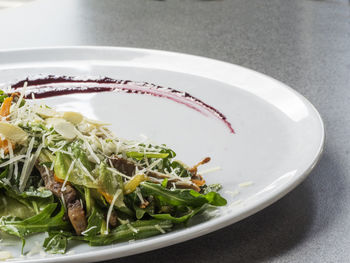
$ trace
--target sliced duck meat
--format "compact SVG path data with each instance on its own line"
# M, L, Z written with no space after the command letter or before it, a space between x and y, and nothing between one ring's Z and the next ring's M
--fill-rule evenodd
M67 204L68 216L71 223L77 234L78 235L79 235L86 229L87 225L85 213L84 209L82 207L80 200L76 200Z
M136 164L126 159L113 156L115 157L111 158L111 161L115 169L128 176L133 176L136 168Z
M118 223L118 219L117 214L114 210L113 212L112 210L111 215L109 219L109 224L112 228L116 227Z
M49 190L57 197L61 199L63 197L68 213L68 217L78 236L85 230L87 226L87 222L84 209L79 199L78 200L78 195L76 189L72 186L66 183L64 191L62 189L63 184L61 182L57 182L54 178L54 173L38 163L36 163L36 167L40 173L43 180L45 184L45 188Z

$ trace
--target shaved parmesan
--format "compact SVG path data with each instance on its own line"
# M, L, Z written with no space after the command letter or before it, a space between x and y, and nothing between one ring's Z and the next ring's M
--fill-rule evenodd
M74 139L76 136L75 128L73 124L63 119L59 118L48 118L46 121L49 125L53 127L56 132L60 134L63 138L70 140Z
M13 143L16 143L24 145L26 144L28 136L26 132L19 127L6 122L0 122L0 134L1 134L7 139Z
M74 124L78 124L83 120L83 116L79 113L78 112L74 112L68 111L69 112L64 112L62 115L63 118L68 121Z
M85 118L84 118L86 122L92 125L96 126L100 126L111 125L110 123L107 123L96 120Z
M48 108L45 106L35 107L35 112L42 117L45 118L53 117L57 115L57 113L54 109Z

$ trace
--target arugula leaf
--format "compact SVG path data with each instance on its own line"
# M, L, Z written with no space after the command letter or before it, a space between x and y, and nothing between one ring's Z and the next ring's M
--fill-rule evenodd
M169 156L169 153L146 153L146 154L142 152L127 152L126 155L128 157L137 159L150 158L165 158Z
M181 177L191 177L192 175L184 166L181 162L177 161L173 161L171 164L171 167L175 170L177 175Z
M0 193L0 217L3 216L11 216L15 217L24 218L29 217L35 215L35 210L20 202L15 199L8 196L3 193Z
M40 187L36 189L32 186L31 186L22 193L18 195L24 198L35 197L44 198L48 198L52 196L53 196L51 191L43 187Z
M165 188L166 188L168 184L168 178L166 178L162 181L161 186Z
M173 225L172 225L171 221L167 220L161 220L154 219L150 220L140 220L127 224L121 225L114 229L110 234L106 235L99 235L91 237L84 237L84 240L89 241L90 246L99 246L106 245L119 242L122 242L150 237L156 235L161 234L159 228L165 231L170 231Z
M94 207L93 206L91 214L88 219L88 225L86 229L89 231L85 231L85 233L84 235L88 237L92 236L96 236L101 229L102 223L103 219L104 221L103 214Z
M9 169L7 165L6 169L3 170L0 175L0 179L5 178L3 177L7 177Z
M31 216L36 213L38 213L47 205L53 202L54 198L53 197L52 192L44 188L34 189L31 185L28 189L21 193L18 192L10 186L3 183L0 178L0 189L3 188L4 198L12 204L5 205L5 210L12 210L13 213L9 213L8 215L12 215L19 216L23 219ZM17 207L20 213L13 211Z
M143 182L140 186L141 191L144 196L148 196L152 195L156 198L162 202L175 206L184 206L188 205L190 206L197 207L202 205L208 201L200 196L197 198L190 194L190 190L184 189L186 190L170 190L165 188L160 185L148 182Z
M206 185L202 187L202 189L201 193L206 194L208 194L210 192L218 192L222 187L222 185L220 184L213 184L209 185Z
M197 214L205 210L209 205L206 203L199 207L194 209L192 209L189 207L187 207L187 213L183 214L185 215L177 216L169 214L151 214L152 217L156 219L169 220L170 220L174 223L182 223L186 222L191 218Z
M5 91L0 90L0 103L3 103L6 97L7 99L8 95L5 93L3 92Z
M49 237L48 237L44 240L43 247L44 247L46 252L48 252L52 254L64 254L66 251L67 247L67 243L68 241L66 236L60 233L49 233Z
M217 206L222 206L227 203L225 199L221 197L217 192L211 192L205 195L195 192L197 191L186 189L182 189L170 190L165 188L160 185L148 182L143 182L140 186L141 191L144 196L148 196L152 195L156 198L162 202L175 206L188 206L197 207L202 206L205 202Z
M191 194L196 197L203 197L207 199L208 203L217 206L225 206L227 203L226 199L225 199L219 194L215 192L210 192L206 194L201 194L193 190L191 190Z
M128 207L132 207L135 212L135 215L138 220L142 219L146 213L150 214L154 214L155 209L154 204L154 202L150 202L150 204L145 208L140 208L140 201L138 197L137 196L136 192L133 192L133 193L126 195L126 197L125 201Z
M69 222L63 221L63 217L65 212L62 205L58 214L52 216L57 206L57 203L53 203L46 206L40 213L36 215L23 220L15 217L9 216L4 216L0 218L0 230L1 230L9 234L17 236L23 239L26 236L30 234L35 233L43 232L58 229L65 229L69 228Z

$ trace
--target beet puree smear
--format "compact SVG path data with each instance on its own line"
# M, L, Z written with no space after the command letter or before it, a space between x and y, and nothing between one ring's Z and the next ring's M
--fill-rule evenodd
M151 95L156 97L165 98L184 105L206 116L211 115L223 122L232 134L234 131L226 116L213 107L186 92L179 91L171 88L163 87L144 82L136 82L128 80L119 80L108 78L104 78L94 79L90 78L86 79L81 79L73 77L49 75L49 76L34 78L28 78L11 85L14 90L21 88L27 83L27 91L26 98L31 99L33 93L36 98L42 98L80 93L113 92L111 91L119 92Z

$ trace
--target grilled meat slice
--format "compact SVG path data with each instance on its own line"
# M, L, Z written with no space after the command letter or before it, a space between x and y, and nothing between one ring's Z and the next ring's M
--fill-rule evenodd
M121 158L114 156L115 157L111 158L111 161L115 169L128 176L133 176L136 168L136 164L123 158Z
M53 171L46 170L43 166L36 162L36 167L40 173L43 180L45 184L45 188L51 191L55 196L59 198L63 198L68 211L68 217L78 236L85 230L87 226L87 222L85 212L79 199L78 198L77 191L71 185L67 184L64 191L62 191L62 183L55 181Z
M117 213L114 211L113 210L109 219L109 223L110 227L114 228L115 227L118 225L118 220ZM106 216L107 218L107 215Z
M87 225L84 208L83 210L80 200L75 199L75 200L67 204L68 215L69 219L75 230L77 234L78 235L79 235L86 229Z

